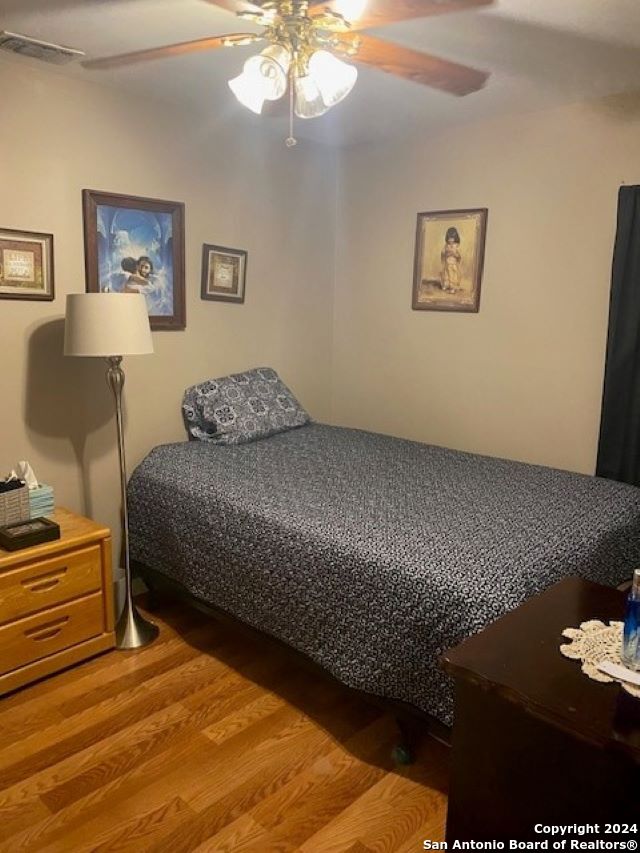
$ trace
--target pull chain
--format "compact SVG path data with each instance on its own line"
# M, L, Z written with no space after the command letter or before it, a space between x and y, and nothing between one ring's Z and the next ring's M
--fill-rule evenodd
M289 135L285 142L286 146L290 148L297 145L297 141L294 135L294 70L293 72L294 62L292 64L289 75Z

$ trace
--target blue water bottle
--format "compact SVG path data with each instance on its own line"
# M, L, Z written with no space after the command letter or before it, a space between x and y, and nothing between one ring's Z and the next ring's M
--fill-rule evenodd
M635 569L631 590L628 596L624 624L622 655L622 662L628 668L635 671L640 671L640 569Z

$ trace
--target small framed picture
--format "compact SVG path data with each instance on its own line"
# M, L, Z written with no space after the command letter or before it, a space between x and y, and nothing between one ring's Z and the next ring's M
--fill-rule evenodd
M33 232L0 229L0 298L26 300L53 301L54 295L53 235Z
M184 203L84 190L83 195L86 279L88 292L141 293L145 296L152 330L181 330L186 327Z
M203 244L203 250L201 298L207 300L215 300L229 302L243 303L245 296L246 270L248 253L243 250L232 249L208 244Z
M417 224L412 305L414 310L465 312L475 313L479 312L488 213L487 209L469 209L426 212L418 214Z

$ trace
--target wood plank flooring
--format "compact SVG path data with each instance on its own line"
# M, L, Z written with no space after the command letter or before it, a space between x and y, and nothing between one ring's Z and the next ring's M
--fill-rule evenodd
M152 616L162 629L156 643L136 652L111 652L0 700L0 853L23 851L172 851L260 851L264 853L408 853L421 850L423 839L443 840L449 751L428 737L420 747L417 763L407 768L395 768L390 753L399 736L392 718L341 687L298 666L282 650L269 647L241 629L221 624L184 605L173 605Z

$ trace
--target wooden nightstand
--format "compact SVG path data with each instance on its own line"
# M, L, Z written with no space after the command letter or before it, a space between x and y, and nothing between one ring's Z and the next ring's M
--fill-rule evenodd
M567 659L559 651L564 627L577 627L587 619L622 620L626 596L618 591L573 577L562 581L501 618L444 655L443 666L457 683L447 830L447 840L542 840L548 836L535 832L535 825L599 824L604 834L604 823L634 823L640 821L640 701L627 693L617 684L596 682L581 673L579 661ZM603 840L626 840L628 836L602 834ZM593 841L595 835L586 835L581 839Z
M111 565L111 544L110 531L97 523L64 509L58 509L51 517L61 527L61 539L14 552L0 551L0 695L111 648L114 644L114 622Z

